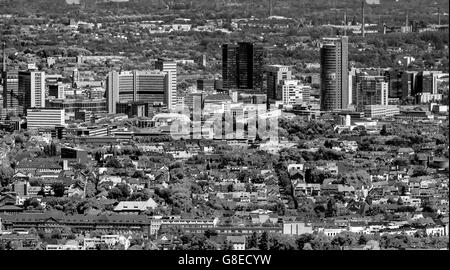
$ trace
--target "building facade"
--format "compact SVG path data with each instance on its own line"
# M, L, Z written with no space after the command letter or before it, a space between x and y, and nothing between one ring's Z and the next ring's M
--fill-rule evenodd
M279 92L277 92L278 87L284 79L285 80L291 80L292 78L292 67L288 66L276 65L270 65L265 67L265 70L267 82L267 99L281 100L281 97Z
M19 80L18 71L6 71L2 73L3 79L3 109L14 112L16 115L23 112L22 106L19 106L19 100L23 100L22 99L19 94Z
M385 80L385 76L363 76L358 79L357 85L357 90L356 103L358 111L362 111L366 105L388 105L388 84Z
M158 59L155 63L155 69L167 73L168 78L167 79L167 87L165 93L165 105L166 103L168 110L174 109L177 103L177 64L175 61L171 61L160 59Z
M49 128L53 128L56 126L63 126L65 123L65 115L64 110L60 109L38 108L27 109L27 129L34 129L46 127Z
M348 37L344 36L339 38L323 38L323 44L320 50L320 58L321 70L320 74L321 78L321 111L343 110L347 109L351 101L348 92Z
M309 86L304 85L298 80L284 80L280 86L279 87L282 91L282 100L284 105L290 105L309 104L309 100L311 87Z
M133 71L127 71L121 72L113 71L108 74L106 81L106 97L107 113L117 114L117 102L124 103L138 101L144 101L150 104L160 104L170 102L170 100L167 94L169 91L168 86L170 81L172 80L170 76L167 72L157 71Z
M18 89L19 95L23 98L21 103L19 99L19 106L22 105L25 113L28 108L41 108L45 107L45 89L46 91L45 82L45 72L33 71L20 71L18 74Z
M252 43L241 42L237 44L222 44L222 65L223 87L225 89L240 89L247 90L262 91L263 85L263 47Z
M64 109L66 113L74 113L79 110L84 110L90 112L107 112L106 105L106 99L102 99L60 99L48 100L46 103L46 108Z

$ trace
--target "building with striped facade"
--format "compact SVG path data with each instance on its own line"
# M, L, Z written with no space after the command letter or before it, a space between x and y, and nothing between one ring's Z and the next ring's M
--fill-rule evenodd
M26 110L27 116L26 115L27 123L27 128L30 129L42 128L44 127L49 128L53 128L57 126L61 126L65 125L65 114L63 109L39 108L32 108Z
M171 100L167 95L170 77L167 72L157 71L139 71L135 70L133 71L124 71L122 72L112 71L107 75L106 84L106 105L108 113L117 114L117 103L123 103L141 101L147 102L152 105L166 103Z
M167 73L168 78L168 82L166 94L166 100L165 104L166 104L168 109L170 110L175 108L177 104L177 64L175 61L171 61L160 59L158 59L155 63L155 69Z
M24 112L27 112L27 109L32 108L45 108L45 93L46 89L45 84L45 72L42 72L30 70L28 71L20 71L18 74L18 88L19 96L23 99L19 99L19 106L23 106Z
M19 90L18 86L19 84L19 80L18 71L6 71L2 73L3 81L3 109L8 112L10 111L15 113L17 115L24 112L22 106L19 106L19 100L21 100L19 94ZM2 117L6 116L6 114Z

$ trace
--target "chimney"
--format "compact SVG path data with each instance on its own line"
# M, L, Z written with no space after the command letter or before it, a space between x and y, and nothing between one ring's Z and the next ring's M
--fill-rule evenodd
M6 47L6 43L4 41L2 45L3 56L2 71L3 72L7 71L6 70L6 50L5 52Z
M346 29L347 25L347 10L346 8L344 15L344 36L348 35L347 34L347 27Z
M409 13L408 10L406 13L406 17L405 26L408 27L408 17Z
M365 37L365 17L364 10L365 0L362 0L362 36Z
M438 25L441 25L441 21L440 8L438 8Z
M272 16L273 14L273 2L272 1L274 0L269 0L269 16Z

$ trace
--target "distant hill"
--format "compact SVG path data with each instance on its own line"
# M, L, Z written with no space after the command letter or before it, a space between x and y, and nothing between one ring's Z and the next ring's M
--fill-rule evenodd
M198 17L205 13L217 14L222 17L234 18L251 17L269 17L269 0L0 0L0 14L15 14L26 15L47 13L61 15L76 9L91 10L101 10L104 14L108 13L124 15L131 14L153 14L157 13L176 14L186 17L190 15ZM319 24L341 24L346 9L348 19L360 18L361 12L361 0L272 0L272 15L294 18L304 18L308 20L315 21ZM422 20L431 23L437 23L437 11L439 7L442 13L449 8L449 0L435 0L431 1L417 0L364 0L366 4L366 23L377 23L381 21L397 24L404 21L406 12L408 12L410 20L420 21ZM444 23L448 23L448 16L440 16Z

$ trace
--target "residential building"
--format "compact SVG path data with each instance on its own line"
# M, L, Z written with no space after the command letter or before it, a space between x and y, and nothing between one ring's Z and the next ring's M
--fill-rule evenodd
M246 241L246 237L244 236L227 236L226 239L226 241L230 243L232 246L234 251L235 250L245 250Z
M127 214L138 214L142 212L144 212L150 209L153 209L157 207L157 203L152 199L150 198L146 201L121 201L114 209L115 213L116 212Z

